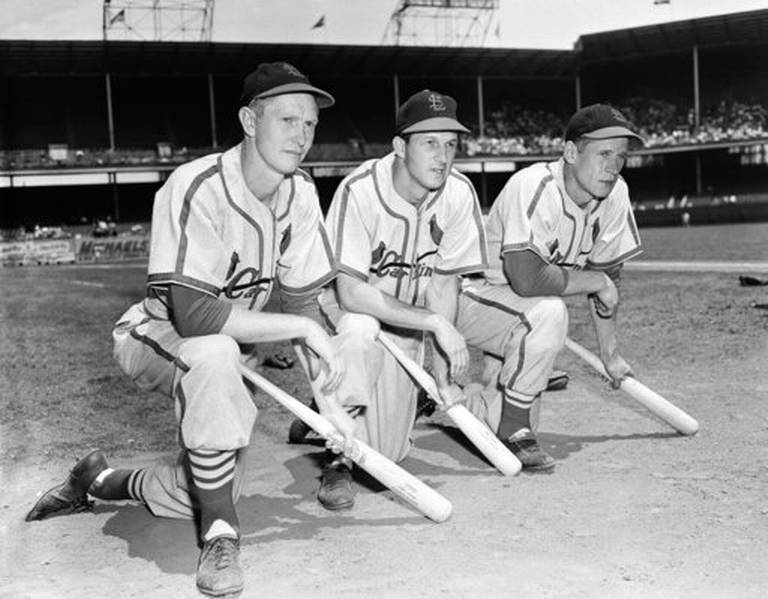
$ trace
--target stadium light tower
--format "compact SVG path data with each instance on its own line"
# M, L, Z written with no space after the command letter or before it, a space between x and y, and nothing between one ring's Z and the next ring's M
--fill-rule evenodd
M490 26L496 19L500 0L401 0L391 16L381 43L392 45L410 45L480 47L484 45Z
M160 41L210 41L212 31L214 0L103 0L103 40Z

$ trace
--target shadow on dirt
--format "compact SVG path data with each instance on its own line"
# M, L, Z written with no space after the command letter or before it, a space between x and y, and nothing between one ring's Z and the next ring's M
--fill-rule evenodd
M654 439L660 440L677 438L684 439L686 438L674 432L636 433L625 435L616 434L610 435L578 436L542 432L538 435L541 446L556 459L562 460L575 453L579 452L586 446L594 444L615 441L636 441Z

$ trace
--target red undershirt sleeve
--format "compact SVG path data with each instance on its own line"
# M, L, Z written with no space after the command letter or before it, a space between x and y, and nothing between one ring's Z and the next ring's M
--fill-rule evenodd
M545 262L541 257L531 250L508 251L504 255L504 272L513 290L519 295L523 297L554 296L562 296L568 283L568 271L561 267Z
M232 305L200 291L180 285L170 284L168 297L171 319L176 329L182 337L199 336L219 333L230 314Z

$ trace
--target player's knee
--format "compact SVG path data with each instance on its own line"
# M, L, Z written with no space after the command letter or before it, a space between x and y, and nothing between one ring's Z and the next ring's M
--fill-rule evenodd
M528 315L532 329L526 342L527 349L538 353L551 351L559 352L564 343L569 321L567 308L564 301L559 297L543 298Z
M531 312L530 316L530 320L536 323L536 325L546 328L550 332L556 332L564 337L567 331L569 318L567 308L565 303L560 297L548 297L542 299Z
M192 368L218 368L226 364L238 364L240 357L240 348L236 341L227 335L216 334L197 338L194 343L188 343L182 352L181 358Z

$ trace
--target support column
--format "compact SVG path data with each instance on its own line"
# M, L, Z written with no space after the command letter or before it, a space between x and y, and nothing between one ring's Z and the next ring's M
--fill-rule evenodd
M577 75L574 80L575 84L575 95L576 111L580 110L582 106L581 97L581 85L580 76Z
M699 65L698 46L694 45L692 50L693 66L693 84L694 106L694 124L697 129L700 127L700 101L699 78Z
M108 129L109 145L110 151L114 152L115 148L115 137L114 124L112 98L111 81L111 76L108 71L105 75L106 93L107 109Z
M119 192L118 188L116 172L111 170L108 174L108 179L112 188L113 212L113 221L116 223L120 222L119 199Z
M210 116L212 147L214 148L218 148L218 141L217 126L215 110L215 101L213 75L209 71L208 76L208 84Z
M696 195L701 197L702 191L702 174L701 163L700 152L696 151L695 154L695 175Z
M478 128L479 126L478 136L484 136L484 103L483 84L483 80L482 75L477 75L477 91L478 113Z
M394 104L394 111L396 115L400 105L400 95L399 82L399 78L396 73L393 77L393 82Z

